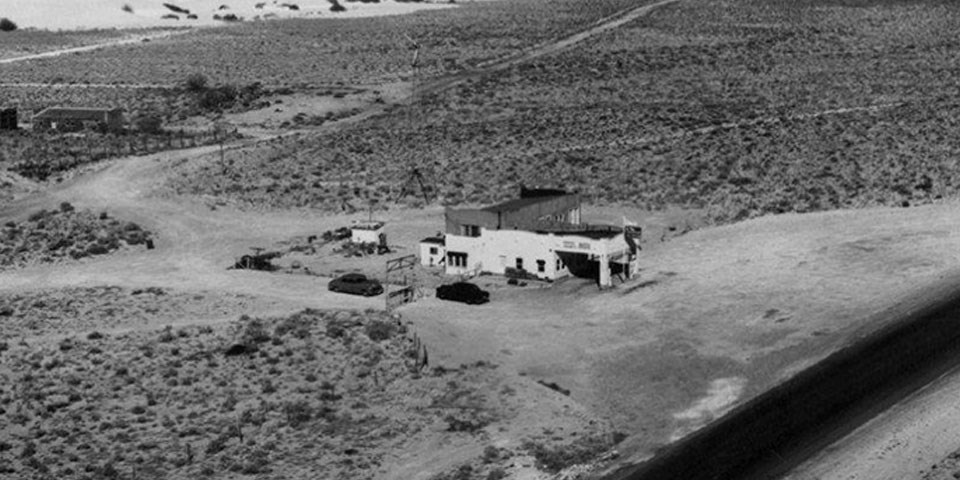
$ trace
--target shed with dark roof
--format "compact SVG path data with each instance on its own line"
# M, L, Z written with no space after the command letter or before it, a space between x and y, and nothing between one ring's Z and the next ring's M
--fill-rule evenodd
M0 130L14 130L18 129L18 112L16 108L0 108Z
M46 131L71 132L79 131L90 128L106 132L114 132L121 131L124 125L123 116L123 110L119 108L84 108L62 107L50 107L38 113L33 116L33 130Z

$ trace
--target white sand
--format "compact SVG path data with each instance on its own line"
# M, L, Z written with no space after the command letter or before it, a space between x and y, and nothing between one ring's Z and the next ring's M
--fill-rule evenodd
M416 3L401 3L385 0L380 3L351 3L340 0L347 11L336 13L330 11L331 4L326 0L1 0L0 5L0 17L10 18L21 28L60 30L200 26L221 25L225 22L213 19L214 14L225 15L231 13L248 21L260 19L305 17L310 18L349 18L404 14L427 9L450 8L450 4ZM174 12L162 4L170 3L197 15L198 19L187 19L186 14ZM282 5L286 3L298 5L299 10L292 10ZM177 15L180 19L162 19L167 14ZM133 13L123 11L123 5L129 5ZM227 9L219 10L220 5L228 5ZM261 9L255 7L260 3L264 4Z

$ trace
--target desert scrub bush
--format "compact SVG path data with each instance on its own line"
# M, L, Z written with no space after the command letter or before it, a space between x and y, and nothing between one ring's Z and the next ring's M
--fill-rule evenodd
M5 18L0 18L0 31L7 32L15 31L18 27L16 23L9 19L4 17Z
M301 401L288 402L283 405L283 413L288 425L289 425L293 428L297 428L312 419L314 414L313 409L309 403L301 400Z
M477 473L471 464L462 464L453 470L435 475L429 478L432 480L472 480L478 478Z
M185 89L191 92L199 93L205 91L208 85L208 78L201 73L192 73L185 78L184 83Z
M99 219L89 210L77 211L69 203L63 203L59 210L42 210L32 213L25 222L9 224L0 229L0 269L18 267L32 262L51 263L61 261L69 258L78 259L91 255L106 254L121 247L121 240L130 246L145 242L151 235L135 224L129 223L125 226L109 219ZM135 232L136 238L131 237Z
M484 480L501 480L507 477L506 472L501 468L497 467L490 470Z
M172 326L167 325L162 331L158 339L159 342L164 343L168 343L174 341L176 338L173 332Z
M488 445L483 452L482 459L483 463L487 464L492 463L500 459L501 453L500 449L492 445Z
M222 451L226 448L226 444L229 439L231 435L227 434L221 434L209 442L205 448L205 455L212 456Z
M322 389L319 396L319 400L326 402L333 402L341 400L343 398L342 395L335 393L334 388L328 389Z
M240 342L241 344L254 345L268 342L272 339L267 330L264 321L258 318L252 318L246 315L242 315L239 320L243 324Z
M354 327L358 326L361 323L355 318L353 318L349 312L338 312L336 315L328 319L325 328L326 335L331 338L343 338L347 336L347 332Z
M310 330L313 320L300 313L299 313L284 319L274 328L274 337L282 337L288 333L292 333L295 338L302 339L306 338L310 336Z
M580 438L568 445L560 445L549 447L541 443L526 440L521 447L536 459L539 468L550 473L556 473L573 465L588 463L612 448L614 443L609 435L599 435Z
M443 419L447 424L447 431L454 432L458 432L475 433L491 423L490 419L474 414L464 414L455 415L448 415Z
M380 341L387 340L393 337L397 330L397 324L388 321L374 320L365 326L365 333L371 340L379 342Z
M225 457L221 458L221 466L227 470L245 475L255 475L269 472L269 452L261 448L257 448L250 450L246 449L235 456Z
M237 87L231 84L206 89L199 93L198 104L202 109L210 111L222 110L232 107L237 99L239 94Z

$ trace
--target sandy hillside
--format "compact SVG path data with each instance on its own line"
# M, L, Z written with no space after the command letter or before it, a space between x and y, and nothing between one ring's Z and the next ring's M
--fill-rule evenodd
M232 14L245 20L304 17L311 18L345 18L403 14L425 9L447 8L448 6L418 3L398 3L390 1L379 3L342 3L348 10L338 13L332 13L328 0L301 0L288 2L269 0L182 0L164 2L159 0L97 0L65 2L61 0L10 0L4 2L0 15L12 19L22 28L51 29L92 29L197 26L219 25L224 23L212 17L216 14L221 16ZM167 8L165 2L197 15L197 19L187 19L188 14ZM167 15L174 15L179 18L161 18ZM124 5L129 5L130 12L124 10ZM229 8L221 9L224 4Z

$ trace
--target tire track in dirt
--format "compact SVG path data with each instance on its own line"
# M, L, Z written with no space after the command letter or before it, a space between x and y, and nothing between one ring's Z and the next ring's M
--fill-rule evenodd
M184 34L192 30L169 30L157 33L141 35L76 47L72 47L33 54L15 57L0 59L0 65L9 64L40 59L54 58L65 55L93 51L111 47L134 44Z
M104 88L113 89L168 89L175 88L176 84L151 84L147 83L135 84L110 84L88 83L51 83L29 82L22 82L20 83L0 83L0 88L41 88L64 89Z
M418 87L408 98L411 99L420 96L441 93L476 77L500 71L528 62L537 58L559 52L574 46L592 37L620 27L647 15L657 8L678 2L681 0L662 0L655 3L623 10L598 21L591 28L563 38L538 45L514 55L479 64L475 69L436 79L426 82Z

